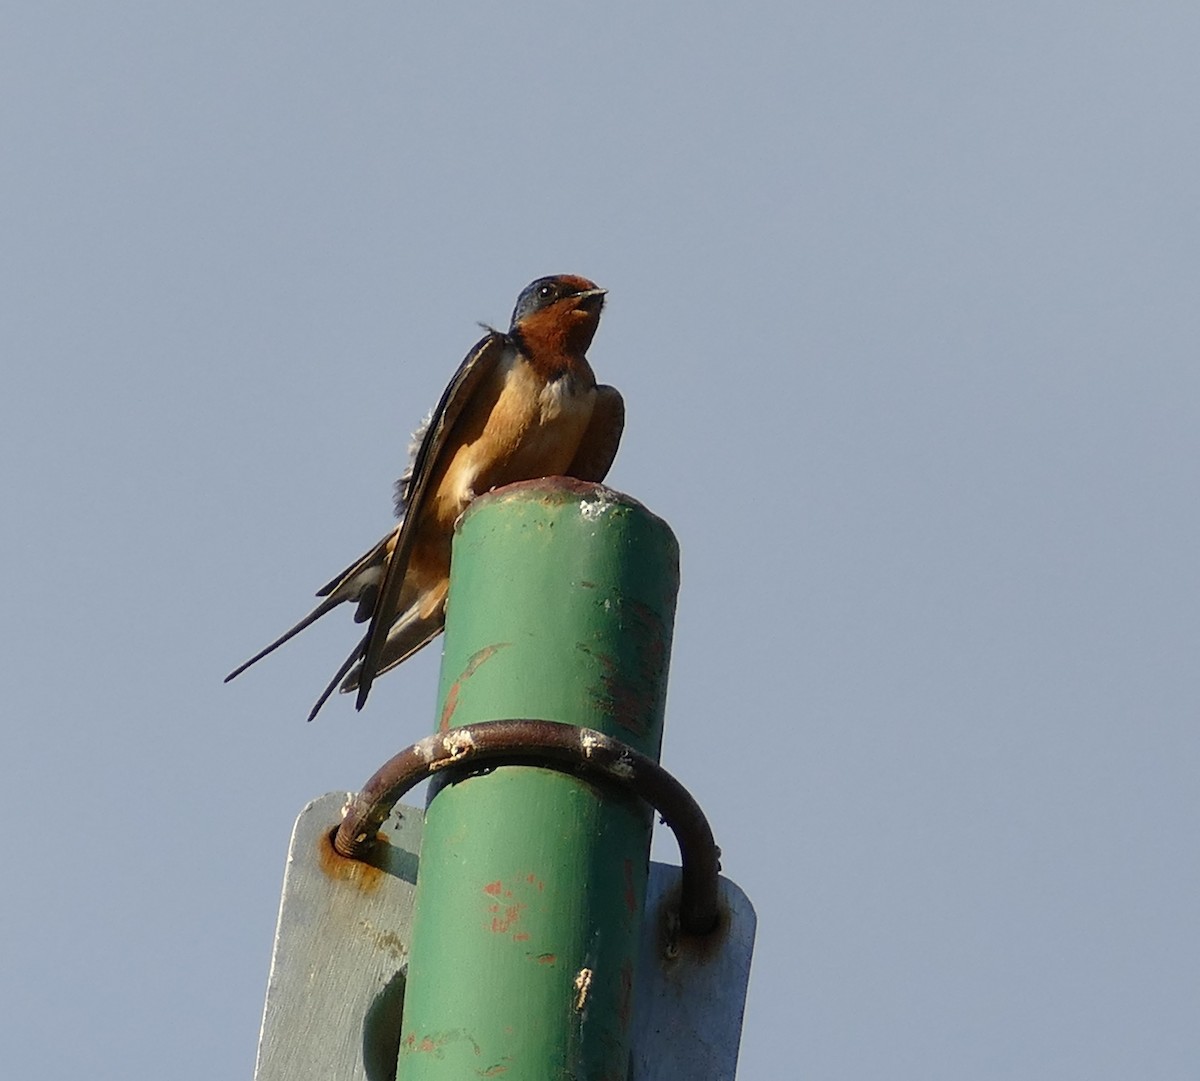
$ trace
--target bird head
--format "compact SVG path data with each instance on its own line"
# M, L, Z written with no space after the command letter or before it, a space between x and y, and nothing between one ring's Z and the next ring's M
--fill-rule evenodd
M606 291L587 279L576 275L557 275L537 279L525 288L519 296L513 312L511 330L527 340L554 340L571 353L581 355L586 351L597 329Z

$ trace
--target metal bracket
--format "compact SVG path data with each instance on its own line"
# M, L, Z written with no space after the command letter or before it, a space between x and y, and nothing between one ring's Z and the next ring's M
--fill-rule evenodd
M704 813L685 787L656 762L622 742L593 729L542 720L512 719L483 722L431 735L394 756L377 771L351 803L333 844L340 855L362 859L374 843L377 831L401 797L421 781L449 767L479 768L518 764L572 771L601 783L633 793L654 807L677 836L682 862L682 892L679 904L679 925L685 934L706 935L718 926L717 885L720 853Z

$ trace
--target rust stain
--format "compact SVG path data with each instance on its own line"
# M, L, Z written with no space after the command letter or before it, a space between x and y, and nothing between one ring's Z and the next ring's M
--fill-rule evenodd
M618 1005L618 1018L623 1029L628 1029L631 1016L631 1009L633 993L633 966L631 960L627 959L621 966L620 979L620 995Z
M463 1029L457 1029L420 1036L419 1038L413 1033L402 1038L401 1045L403 1050L412 1053L432 1054L439 1059L444 1058L444 1048L451 1043L467 1042L472 1045L474 1055L481 1055L482 1049L476 1040Z
M636 892L633 879L633 864L632 859L626 858L623 863L624 883L623 897L627 911L631 916L636 915Z
M380 930L373 927L369 921L361 921L360 926L378 948L385 950L396 960L402 960L406 954L406 947L402 938L394 932L386 930Z
M457 707L462 686L483 664L503 648L512 643L500 642L482 648L471 657L463 671L450 687L447 693L439 724L440 729L443 733L453 727L451 721Z
M613 655L592 649L583 643L578 643L577 648L594 659L600 669L599 677L600 687L592 693L598 707L623 729L637 736L646 734L662 707L668 656L669 629L655 609L645 603L619 598L606 598L604 604L619 604L619 621L631 640L636 641L637 649L627 656L623 668Z
M507 884L502 880L494 880L482 887L485 914L483 926L495 934L510 934L515 945L529 943L538 933L540 926L536 924L531 930L520 927L535 896L534 891L544 893L546 883L533 872L528 872L511 879ZM556 959L552 955L550 964ZM531 951L527 956L534 956Z
M557 955L552 953L545 953L537 956L535 959L539 964L546 965L554 965L557 961Z
M351 859L340 855L333 846L334 831L322 834L318 842L318 859L322 872L332 880L346 882L363 892L372 892L379 888L384 872L378 868L361 860ZM386 834L380 832L376 838L379 843L384 844L389 843Z
M495 933L507 933L520 919L522 910L527 906L520 904L513 904L504 907L503 915L494 916L491 923L491 930Z
M495 1065L485 1070L475 1071L479 1076L486 1077L491 1077L500 1075L508 1071L508 1067L501 1065Z
M647 908L645 918L656 928L657 954L661 962L671 970L681 957L686 957L689 964L707 964L715 958L725 946L731 929L731 916L728 904L718 903L718 922L711 932L701 935L691 935L682 932L679 925L680 888L678 884L660 899L656 906Z

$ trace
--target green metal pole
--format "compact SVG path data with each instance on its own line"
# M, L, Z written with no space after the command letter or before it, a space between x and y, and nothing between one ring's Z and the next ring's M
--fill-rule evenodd
M430 798L422 842L397 1076L403 1081L505 1076L523 1081L625 1081L629 1060L629 1023L652 823L652 814L640 802L555 770L507 765L484 775L448 779ZM473 502L456 535L440 694L440 728L505 718L553 720L599 729L658 759L678 576L678 545L666 524L633 500L596 486L557 478L510 486Z

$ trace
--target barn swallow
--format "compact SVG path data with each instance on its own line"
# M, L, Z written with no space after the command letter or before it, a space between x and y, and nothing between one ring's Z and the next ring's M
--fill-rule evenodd
M317 700L307 719L312 720L339 684L343 692L357 690L356 709L362 709L375 678L406 660L440 633L444 625L454 523L476 495L513 482L561 474L596 483L604 479L616 454L624 423L624 400L614 387L598 384L585 354L598 327L606 291L581 276L565 275L539 278L520 293L507 334L492 329L469 351L433 411L414 436L409 466L396 485L397 526L377 544L316 593L322 600L308 615L226 677L226 683L344 601L356 603L355 622L369 622L368 629Z

